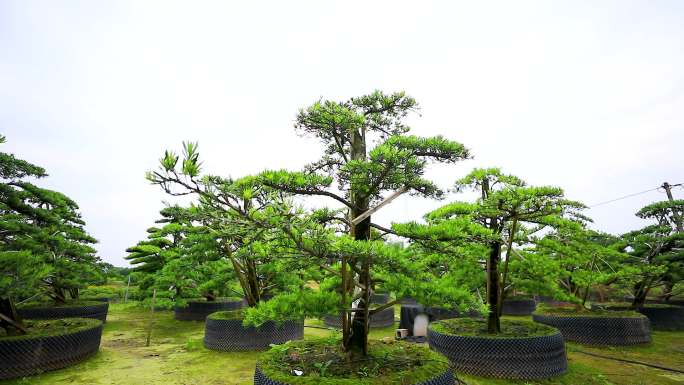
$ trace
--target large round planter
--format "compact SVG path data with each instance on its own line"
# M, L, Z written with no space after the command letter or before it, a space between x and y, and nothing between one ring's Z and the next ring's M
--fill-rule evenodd
M533 313L533 320L559 329L566 340L592 345L634 345L650 343L651 339L650 332L650 326L648 318L641 316L628 317L624 316L590 316L574 315L570 316L538 313Z
M531 315L536 309L536 301L530 298L528 299L516 299L504 300L502 306L502 314L506 315L523 316Z
M393 326L395 321L395 315L394 308L390 307L379 312L371 316L369 323L369 328L384 328ZM324 317L324 324L329 327L336 328L341 328L342 326L341 314L337 316L329 315Z
M240 351L263 350L268 349L271 344L281 344L291 340L303 339L304 329L303 321L286 321L282 324L278 324L272 321L268 321L257 328L253 327L244 327L241 319L213 319L209 316L206 320L205 329L204 345L209 349L221 351Z
M242 308L244 304L242 300L220 300L213 301L205 301L201 300L195 301L188 301L185 307L174 307L174 317L176 320L187 321L204 321L209 314L220 311L236 310Z
M515 338L495 338L476 336L463 336L443 334L428 328L428 341L431 348L444 355L451 361L456 371L478 376L511 379L540 379L554 377L565 373L567 369L567 361L563 336L559 332L551 335Z
M648 317L652 329L654 330L673 331L684 330L684 307L680 306L658 304L646 305L636 311ZM630 309L629 306L605 304L592 304L592 309L598 309L596 308L621 311Z
M40 307L36 306L24 307L19 307L17 310L19 316L25 319L43 319L80 318L87 318L98 319L106 323L109 303L105 302L92 301L88 303L78 304L71 306L66 305L62 306L50 306Z
M454 385L454 377L452 371L449 369L443 373L436 375L431 379L410 385ZM257 367L255 371L254 380L254 385L290 385L290 384L274 380L270 378ZM334 379L326 378L326 384L335 384ZM340 383L349 384L348 379Z
M0 380L28 376L73 365L84 360L97 353L100 343L103 326L102 322L98 322L91 327L65 334L50 336L39 336L33 337L29 336L13 339L0 339Z

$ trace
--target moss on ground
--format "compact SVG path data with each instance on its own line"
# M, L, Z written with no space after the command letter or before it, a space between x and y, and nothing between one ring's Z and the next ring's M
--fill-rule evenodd
M203 347L204 324L200 322L177 321L173 319L173 311L156 312L150 347L145 347L146 329L150 319L150 312L130 303L126 304L111 304L100 351L95 357L72 367L31 377L3 382L3 385L72 385L76 384L115 385L253 385L254 368L259 352L242 352L230 353L211 351ZM678 369L684 368L684 332L653 332L653 343L649 346L609 348L596 348L568 343L569 372L560 378L542 381L515 381L495 380L459 375L469 385L578 385L684 385L684 375L672 373L652 368L609 360L585 355L582 351L652 363ZM326 329L305 328L305 338L324 338L336 333ZM370 334L372 339L391 338L394 334L394 328L373 329ZM320 320L307 320L307 326L324 327ZM505 317L505 319L529 319L529 317Z
M449 366L448 359L424 346L399 342L389 339L380 341L374 340L369 343L369 355L362 360L348 360L347 355L341 350L339 338L326 338L291 342L274 348L259 357L259 364L262 371L274 380L293 385L382 385L405 383L410 384L423 382L445 372ZM301 371L299 375L293 374L297 370Z
M217 312L210 314L207 318L214 320L242 320L244 317L244 310L240 309L224 311Z
M99 306L103 305L103 302L96 301L90 300L70 300L63 304L59 304L52 302L30 302L19 306L20 309L41 308L65 308L72 307L95 306Z
M430 325L431 329L442 334L464 336L494 338L510 339L513 338L525 338L552 335L558 333L557 329L551 327L546 325L526 320L519 320L501 319L501 332L497 334L489 334L487 330L487 321L483 319L465 318L456 318L435 322Z
M577 316L588 317L621 317L644 318L645 316L635 311L629 310L618 310L596 309L591 310L584 308L580 308L572 306L561 306L553 307L540 305L535 312L535 314L543 315L564 316L573 317Z
M100 320L84 318L69 318L65 319L45 320L26 320L25 325L28 330L28 334L20 335L8 336L4 334L4 329L0 329L0 341L17 340L21 340L53 336L57 336L94 328L103 323Z
M218 298L217 298L213 301L209 301L205 298L193 298L183 299L183 301L188 302L214 303L229 302L235 302L242 301L242 298L238 297L220 297Z

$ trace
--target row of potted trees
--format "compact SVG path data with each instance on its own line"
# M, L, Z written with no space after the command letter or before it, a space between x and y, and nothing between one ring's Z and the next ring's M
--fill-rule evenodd
M89 284L102 282L104 265L96 255L92 245L97 241L86 232L76 203L64 194L36 186L31 180L47 176L44 169L7 153L0 153L0 380L29 375L64 367L83 360L97 352L108 307L106 302L91 301L80 298L80 291ZM5 138L0 136L0 143L5 143Z
M459 370L478 375L511 378L544 378L563 374L567 367L564 340L573 338L568 325L588 318L587 297L596 285L634 288L635 299L630 307L641 310L645 296L655 287L673 287L681 278L681 235L672 224L678 223L684 202L674 201L640 212L640 217L657 219L659 224L618 238L590 231L581 203L566 199L561 188L528 186L524 181L495 168L477 169L454 183L457 191L474 190L479 198L473 202L451 202L425 215L424 220L387 225L374 222L375 209L387 203L386 199L405 193L430 198L443 198L444 190L424 177L428 163L454 163L471 157L467 147L439 136L427 138L410 135L404 119L418 104L404 93L385 94L379 91L342 102L320 101L299 112L295 125L299 132L317 138L323 145L323 156L300 171L271 170L238 179L203 174L196 144L185 142L181 156L167 150L157 170L149 172L146 178L172 196L196 196L191 207L169 206L163 210L159 226L151 228L147 239L129 249L129 258L141 275L139 282L142 290L158 290L176 309L177 319L206 319L205 346L220 350L260 349L281 342L261 357L254 376L257 384L311 384L326 376L329 383L374 380L390 384L394 378L413 384L454 382L449 361ZM368 341L372 323L393 321L395 300L378 295L385 292L400 298L410 297L427 306L438 306L464 314L476 310L485 318L459 318L435 322L429 329L429 342L434 351L418 346L386 341ZM515 298L515 293L535 293L573 304L570 309L538 309L534 322L501 318L507 312L530 312L531 302ZM304 318L322 317L342 331L339 339L285 342L302 338ZM338 208L302 206L301 196L331 200ZM655 239L663 242L661 247L645 247ZM646 319L631 312L625 318Z

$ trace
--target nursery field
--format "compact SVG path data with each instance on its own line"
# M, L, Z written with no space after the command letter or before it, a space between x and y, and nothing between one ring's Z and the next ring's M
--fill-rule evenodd
M3 382L8 385L30 384L41 385L84 384L112 384L145 385L150 384L183 385L203 384L210 385L226 384L235 385L252 384L255 364L258 353L223 353L205 349L202 342L204 331L204 323L175 321L171 311L162 311L154 313L154 324L150 347L145 347L146 331L150 321L150 312L135 303L123 304L111 304L100 350L96 356L76 366L32 377ZM512 384L661 385L684 384L684 375L644 366L595 357L585 354L590 353L643 362L676 369L684 370L684 332L653 332L653 344L645 347L613 348L594 348L568 343L569 372L565 376L545 381L518 381L492 380L459 375L460 380L469 385ZM392 338L394 331L393 327L371 332L371 339ZM306 338L326 336L331 332L321 329L308 327L304 330ZM322 322L310 319L306 325L322 327Z

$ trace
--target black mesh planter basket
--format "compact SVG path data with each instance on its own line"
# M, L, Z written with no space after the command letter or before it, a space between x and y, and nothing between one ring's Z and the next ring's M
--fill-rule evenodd
M634 345L651 343L650 331L650 324L648 318L639 316L630 317L610 316L568 316L534 313L533 320L537 322L552 326L560 330L566 340L591 345Z
M638 310L638 311L648 317L652 328L655 330L674 331L679 331L684 330L684 307L680 306L665 306L661 307L657 306L652 307L648 305Z
M219 300L213 301L188 301L185 307L174 307L174 317L176 320L187 321L204 321L209 314L220 311L236 310L242 308L244 304L243 300Z
M531 315L536 309L536 301L531 298L527 299L516 299L504 300L502 308L502 314L506 315L523 316Z
M394 325L395 319L394 307L390 307L379 312L370 317L369 328L384 328L389 327ZM342 328L342 322L341 320L342 314L338 315L339 316L329 315L324 317L324 324L329 327L338 328Z
M383 305L381 304L386 304L390 301L390 297L389 293L378 293L371 295L370 301L374 304L378 304Z
M452 372L450 369L432 378L412 385L454 385L454 377ZM281 382L279 381L273 380L260 370L261 369L257 366L255 371L254 380L254 385L290 385L290 384Z
M455 371L478 376L508 379L540 379L554 377L565 373L567 369L567 361L563 336L559 332L551 335L519 338L494 338L471 336L462 336L442 334L429 327L428 332L428 341L431 348L447 357L452 363Z
M109 304L105 302L92 301L92 303L69 306L49 307L51 306L41 307L32 307L18 308L17 311L20 317L27 319L50 319L73 318L88 318L97 319L105 322L106 320Z
M17 339L0 340L0 380L33 375L47 371L59 369L73 365L86 359L97 353L100 343L103 326L100 321L92 327L56 336L28 337Z
M209 349L221 351L240 351L265 350L269 348L271 344L281 344L291 340L296 340L303 339L304 329L303 321L286 321L282 324L278 324L272 321L268 321L257 328L253 327L244 327L241 319L218 319L206 318L204 344Z
M648 304L636 311L648 317L652 330L675 331L684 330L684 307L680 306L651 305L650 307ZM620 311L629 309L629 306L625 306L605 304L592 304L592 309L603 309Z

